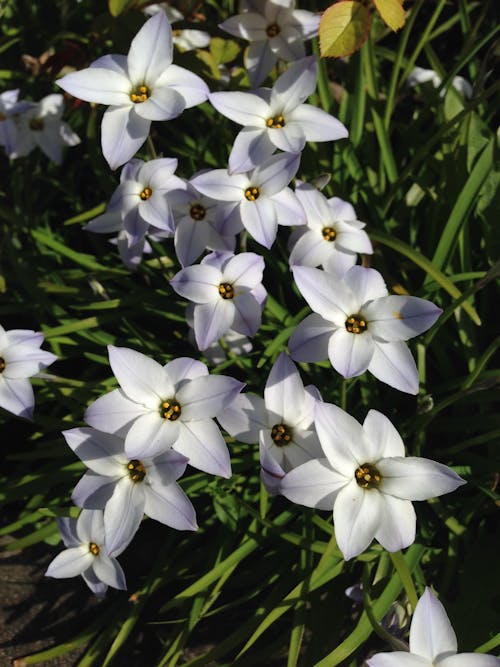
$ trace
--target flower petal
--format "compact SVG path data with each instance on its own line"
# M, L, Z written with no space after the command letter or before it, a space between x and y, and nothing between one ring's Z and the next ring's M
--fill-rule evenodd
M289 261L291 266L298 265L302 266L317 267L325 262L329 254L329 248L323 237L315 231L308 231L300 237L295 244L290 254Z
M113 494L106 504L104 512L105 539L107 552L110 556L116 553L121 553L128 545L136 533L143 518L145 499L144 489L141 482L135 483L125 476L117 484Z
M163 367L157 362L143 354L132 349L110 345L108 349L110 365L124 393L132 400L153 409L157 408L160 400L173 395L174 388Z
M418 372L412 355L405 342L401 341L385 343L373 340L374 345L373 354L367 369L380 380L400 391L416 395L419 388Z
M306 141L313 141L318 142L340 140L348 137L348 130L338 119L326 112L309 104L301 104L291 112L289 121L300 126Z
M250 41L261 40L265 39L265 31L268 24L265 17L256 12L250 11L242 14L234 15L219 25L219 28L234 36L243 38Z
M194 263L197 259L205 250L209 244L210 234L210 228L208 224L204 224L186 217L175 227L174 243L176 255L182 267L187 267Z
M391 295L376 300L364 307L363 312L369 322L369 327L372 335L384 341L390 341L407 340L425 331L431 327L443 311L428 300L410 296Z
M18 416L31 419L33 415L35 399L32 387L29 380L23 378L9 379L0 374L0 407Z
M405 449L403 441L400 435L390 420L383 414L376 410L371 409L367 414L363 423L363 429L366 435L366 440L370 442L371 446L371 450L369 454L368 460L375 462L384 457L405 457Z
M341 489L336 498L333 510L335 533L338 545L345 559L349 560L365 551L372 541L379 527L381 518L381 495L376 489L364 490L357 484L353 477L352 481Z
M332 323L326 320L318 314L314 313L305 318L295 329L290 338L288 345L292 358L297 361L302 362L322 361L328 358L328 351L329 341L334 330Z
M181 95L184 101L184 107L189 108L198 105L207 100L209 93L209 89L203 80L198 76L185 68L172 64L168 68L157 81L157 86L167 86L172 90Z
M127 398L121 389L116 389L100 397L89 406L85 412L84 419L89 425L103 432L114 433L127 426L133 421L150 410L146 407L141 405Z
M380 460L377 465L382 476L381 491L399 498L411 500L424 500L448 493L465 484L465 480L461 478L447 466L425 458L415 457L393 457Z
M90 67L67 75L57 80L57 85L70 94L80 100L108 105L121 106L127 106L131 105L130 94L131 83L126 75L114 69L99 67Z
M178 272L170 282L170 284L177 293L196 304L218 303L221 299L218 291L219 285L222 281L221 271L213 266L203 264L188 267Z
M366 661L369 667L429 667L429 662L423 658L403 651L395 651L390 653L379 653L373 656Z
M313 459L301 465L287 473L280 483L280 492L291 501L309 507L331 511L338 493L346 484L346 479L333 471L327 459Z
M254 336L260 327L262 319L262 307L252 293L247 293L236 296L233 300L235 309L234 318L231 327L234 331L250 337Z
M277 148L270 140L268 130L261 128L245 127L239 132L234 141L229 158L228 166L228 170L230 174L250 171L269 158Z
M155 86L150 97L146 101L134 105L133 109L136 114L142 118L152 121L163 121L170 120L179 116L185 110L185 101L183 96L178 92L172 88Z
M435 597L430 588L426 588L424 593L417 603L411 625L409 643L411 653L418 655L432 662L442 653L457 653L457 639L442 603Z
M464 653L456 655L450 656L443 659L440 659L438 663L439 667L499 667L500 663L500 659L492 655L483 655L476 653Z
M231 327L233 323L235 315L235 307L231 300L221 298L216 301L210 303L200 304L196 304L194 308L194 330L196 342L199 349L203 351L213 343L223 336Z
M255 94L243 92L220 92L212 93L209 98L210 103L223 115L233 121L241 125L264 129L266 120L270 115L270 109L268 104L262 98Z
M103 154L109 165L113 170L127 162L145 142L149 132L151 121L136 114L132 106L110 106L104 114L101 127L101 143Z
M366 462L364 447L364 436L362 427L355 418L337 406L327 403L317 402L315 408L315 425L322 448L333 469L345 476L348 481L354 478L355 469L361 464Z
M344 286L335 276L319 269L301 266L293 266L292 270L295 281L302 295L312 309L326 319L333 323L334 328L340 327L345 330L345 320L351 313L351 299Z
M171 65L173 52L172 33L170 24L164 12L158 12L143 25L132 41L127 57L127 65L130 78L135 85L144 85L152 86L162 73L166 69Z
M182 407L182 421L193 421L216 417L225 407L229 406L245 385L232 377L221 375L206 375L195 379L181 387L177 393L177 398Z
M145 487L145 504L144 511L147 516L177 530L197 530L196 515L194 507L182 489L176 483L172 483L167 486L160 485L148 486Z
M227 446L215 422L209 418L201 420L181 423L181 432L178 440L175 445L175 450L189 458L189 464L194 467L205 472L227 478L231 478L231 469L230 458Z
M93 565L93 569L97 577L104 583L114 588L121 590L126 590L127 587L124 573L121 567L114 557L112 558L100 552L98 556L94 558Z
M381 493L380 514L380 522L375 534L375 538L388 552L394 552L409 546L415 541L416 525L416 516L415 511L411 502L407 500L401 500L383 492ZM379 487L382 492L382 485Z
M244 62L247 70L251 86L255 88L260 85L272 69L278 60L278 56L271 48L268 39L261 41L252 41L245 52Z
M340 328L334 332L329 342L329 357L333 367L345 378L355 377L360 375L368 369L375 347L372 337L368 331L358 334L350 333L344 328Z
M79 458L92 470L97 474L112 477L123 473L122 463L125 461L124 448L124 439L115 435L105 433L92 428L76 428L64 431L62 433L68 445Z
M288 185L297 172L300 161L301 154L283 153L272 156L267 160L256 168L249 177L252 182L251 184L259 187L263 195L269 197L279 192Z
M312 93L316 86L318 67L315 56L309 56L291 64L289 68L277 79L271 93L271 107L279 111L284 115L288 126L288 114L305 101Z
M243 201L240 208L242 223L256 241L267 248L271 247L276 237L277 231L277 219L275 205L269 198L260 198L255 201Z
M250 443L257 443L259 440L259 431L263 428L268 428L268 412L265 406L264 400L260 397L253 394L238 394L234 400L217 415L217 419L223 428L232 436L241 442Z
M354 266L345 274L344 281L347 286L355 296L356 300L359 304L359 307L369 301L387 296L387 288L383 279L380 273L374 269L358 266Z
M110 477L100 475L89 470L84 474L75 487L72 493L71 498L75 505L94 510L104 509L107 502L112 495L119 477Z
M162 418L159 411L160 405L158 403L158 410L143 415L134 422L127 433L125 443L125 451L129 459L140 459L153 457L163 452L175 443L179 435L179 426L177 422ZM173 397L173 394L164 396L165 399Z
M81 545L81 546L69 548L59 553L49 565L44 575L56 578L67 578L79 575L92 565L95 556L89 550L88 545Z
M285 423L289 425L295 424L298 420L298 415L301 411L301 407L305 400L305 392L303 383L299 373L294 363L286 353L282 352L277 359L270 372L264 391L264 397L266 408L282 418Z
M217 200L232 202L241 202L244 197L244 190L249 185L248 177L243 174L228 174L227 170L223 169L216 169L199 174L191 179L191 183L200 193Z

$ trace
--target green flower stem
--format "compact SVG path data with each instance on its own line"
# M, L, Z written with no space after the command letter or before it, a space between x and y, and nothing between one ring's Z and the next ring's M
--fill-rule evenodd
M389 554L393 564L400 578L408 598L413 611L415 610L418 601L418 597L408 565L401 551L397 551Z

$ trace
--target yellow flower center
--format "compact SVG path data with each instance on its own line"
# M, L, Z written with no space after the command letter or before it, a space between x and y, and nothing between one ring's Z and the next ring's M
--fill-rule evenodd
M275 129L280 129L286 125L285 120L283 116L281 115L276 115L278 116L267 118L266 123L267 127Z
M140 196L141 200L145 201L149 199L151 196L153 191L152 190L150 187L145 187L142 191L139 196Z
M206 210L205 207L198 203L191 205L190 214L191 218L195 220L196 221L200 221L204 219L206 214Z
M89 545L89 551L95 556L99 555L100 550L99 546L95 543L94 542L90 542Z
M142 103L146 101L150 97L151 93L150 89L145 85L139 85L135 90L130 93L130 98L133 103Z
M181 406L174 398L170 398L161 402L160 409L160 415L165 419L171 421L176 421L181 415Z
M255 187L248 187L245 191L244 196L245 194L245 198L249 201L254 201L259 198L260 192L259 188Z
M5 369L6 368L6 364L5 360L1 357L0 358L0 373L2 373Z
M337 234L336 230L332 227L327 226L322 229L322 234L324 239L329 242L333 242L335 239Z
M346 330L350 333L358 334L363 333L367 330L367 323L361 314L354 314L347 318L345 324Z
M272 38L278 36L281 31L280 27L275 23L271 23L266 29L266 33L269 38Z
M30 129L34 131L39 131L43 130L44 126L44 123L42 119L38 118L34 118L30 120L29 125Z
M146 475L146 469L142 461L134 459L129 461L127 465L127 469L130 477L133 482L142 482Z
M291 428L285 424L276 424L272 427L271 432L271 437L275 444L279 447L283 447L290 444L293 437L293 432Z
M218 288L219 293L222 299L233 299L234 297L234 291L233 286L229 283L221 283Z
M355 470L355 478L357 483L361 488L366 489L370 489L377 488L381 481L381 477L380 473L377 468L373 464L365 463Z

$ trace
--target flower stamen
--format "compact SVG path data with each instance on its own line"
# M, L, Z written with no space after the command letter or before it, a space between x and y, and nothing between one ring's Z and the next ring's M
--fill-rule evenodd
M191 206L190 213L191 218L195 220L196 221L200 221L204 219L206 214L206 208L200 204L196 203Z
M260 193L260 192L259 188L250 186L246 189L244 194L246 199L249 201L254 201L259 197Z
M100 550L99 546L95 543L94 542L90 542L89 545L89 550L94 556L98 556L100 551Z
M266 123L267 127L275 129L280 129L284 127L286 123L284 118L282 115L278 115L274 117L269 117L266 121Z
M354 314L346 319L345 326L346 330L350 333L358 334L363 333L367 330L367 323L361 314Z
M130 92L130 98L133 103L141 103L147 101L151 94L151 92L146 85L139 85L135 91Z
M222 298L225 299L233 299L234 297L234 289L232 284L228 283L221 283L218 288L219 293Z
M272 427L271 432L271 437L274 443L279 447L283 447L289 444L293 437L293 432L292 428L282 423L280 424L276 424Z
M148 200L151 196L153 192L151 188L149 187L145 187L140 194L140 199L144 201Z
M29 126L31 130L36 131L40 131L44 129L44 123L43 119L39 118L32 118L29 123Z
M142 482L146 475L146 469L142 461L135 459L129 461L127 465L127 469L130 477L133 482Z
M381 475L377 468L373 464L365 463L356 469L355 474L355 478L358 485L359 486L364 489L370 489L377 488L381 481Z
M2 373L5 369L6 368L6 364L5 360L1 357L0 358L0 373Z
M165 419L171 421L176 421L181 415L181 405L174 399L170 398L162 402L160 406L160 415Z
M324 239L329 242L333 242L335 240L337 233L336 231L333 227L327 226L322 229L322 234Z
M266 33L269 38L271 38L275 37L280 34L281 30L279 26L275 23L273 23L266 27Z

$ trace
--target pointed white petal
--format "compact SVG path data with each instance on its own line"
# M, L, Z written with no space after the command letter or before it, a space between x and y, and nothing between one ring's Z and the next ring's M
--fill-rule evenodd
M85 412L84 419L89 425L101 431L105 432L114 433L125 427L142 415L148 412L148 408L137 403L127 398L121 389L117 389L106 394L99 398L90 405Z
M332 323L326 320L318 314L314 313L305 318L295 329L289 340L288 345L292 358L297 361L302 362L321 361L328 358L328 351L329 341L334 330Z
M294 109L290 115L290 122L297 124L301 127L306 140L318 142L325 141L331 141L348 138L348 131L344 125L337 119L328 113L309 104L302 104Z
M191 179L191 182L198 191L203 194L214 199L230 202L240 202L244 197L244 190L249 185L248 177L243 174L237 174L229 175L225 169L218 169L202 173Z
M367 318L370 324L370 333L383 341L407 340L425 331L431 327L443 311L428 300L410 296L391 295L376 300L364 308L363 313Z
M371 300L387 296L387 288L383 279L380 273L374 269L357 266L353 266L346 274L344 279L345 283L355 296L360 306Z
M147 138L149 132L151 121L140 117L135 112L132 106L110 106L103 116L101 130L101 143L103 154L111 169L115 169L131 159Z
M368 369L375 377L400 391L416 395L419 387L418 372L413 358L410 351L407 346L403 341L384 343L374 340L374 347L373 354Z
M210 95L209 100L214 107L223 115L235 122L241 125L264 129L266 127L265 120L271 116L269 105L262 98L255 94L242 92L217 92Z
M76 530L82 544L93 542L99 545L104 543L104 532L103 511L99 509L83 509L77 519Z
M203 264L199 265L190 266L178 272L170 282L170 284L175 291L186 299L198 304L220 302L220 295L218 289L222 279L221 271L215 267Z
M247 12L245 13L236 15L231 17L219 25L219 28L234 36L242 38L251 41L267 39L265 31L267 26L266 18L257 12Z
M258 254L249 252L245 252L234 256L225 264L222 275L222 280L250 290L253 289L262 282L263 271L265 266L263 258Z
M184 107L189 108L198 105L207 100L209 94L209 90L206 84L200 77L186 69L173 64L161 75L157 82L157 86L166 86L181 95L184 101Z
M315 56L310 56L294 63L277 79L271 94L271 107L283 113L288 125L288 116L293 110L304 102L314 90L316 86L317 74L318 67Z
M130 78L134 85L144 85L152 86L162 73L172 62L172 32L170 24L164 12L159 12L144 24L132 41L127 58L127 65Z
M205 472L227 478L231 478L231 469L230 458L227 446L215 422L210 419L203 419L199 421L182 423L180 436L175 446L176 450L189 458L189 464L194 467Z
M34 347L30 344L20 343L9 347L2 352L1 355L6 365L2 373L5 378L19 379L31 377L47 366L57 360L56 355Z
M379 653L373 656L366 661L369 667L429 667L429 662L422 657L413 655L407 652L399 651L395 651L391 653Z
M457 639L443 605L434 595L429 587L424 593L417 603L411 624L409 641L410 652L425 658L431 662L442 653L457 653Z
M82 541L78 536L76 530L76 526L77 520L66 517L57 517L57 526L64 544L67 547L75 547L80 545Z
M109 345L108 349L110 365L124 393L132 400L153 409L157 408L161 399L173 395L174 388L163 368L160 364L147 356L132 349Z
M144 102L135 104L133 108L136 114L142 118L152 121L166 121L177 117L185 110L185 99L181 94L172 88L158 85L154 88L150 97Z
M145 504L144 511L147 516L177 530L196 530L197 528L195 509L186 495L176 483L172 483L167 486L160 485L148 486L145 487Z
M67 92L77 98L85 101L109 105L120 106L124 105L127 106L131 104L130 96L131 82L125 74L118 71L106 68L95 67L91 67L77 72L73 72L57 80L57 85Z
M71 497L75 505L86 508L96 510L104 508L107 502L112 495L119 477L109 477L100 475L89 470L84 474L75 487L72 493Z
M295 175L299 166L300 160L300 154L283 153L272 156L262 164L257 167L249 177L252 182L251 185L258 186L261 191L266 197L270 197L282 190L286 187Z
M125 443L125 450L128 458L133 459L151 458L163 452L174 444L178 437L179 433L179 427L177 421L172 421L162 418L159 411L160 405L158 403L158 410L146 414L142 416L133 423L127 433ZM172 397L172 395L163 397L166 399Z
M105 433L92 428L76 428L64 431L62 433L68 445L79 458L92 470L98 474L110 477L122 474L122 463L125 459L124 452L124 439L115 435Z
M500 667L500 659L492 655L483 655L476 653L464 653L451 656L439 660L438 667Z
M196 342L199 349L203 351L213 343L223 336L231 327L233 323L235 314L235 307L231 300L221 299L210 303L200 304L196 304L194 308L194 330Z
M229 161L228 165L230 174L250 171L268 159L275 151L276 147L269 138L269 133L267 129L262 128L244 127L236 137L229 157Z
M262 307L252 293L246 293L240 295L233 299L235 310L233 322L231 326L232 330L250 337L254 336L260 327L262 319Z
M375 533L375 538L388 552L394 552L409 546L415 541L416 525L416 515L412 503L408 500L403 500L381 492L380 515L380 522L378 528ZM379 489L382 491L382 485Z
M325 510L332 510L337 494L346 484L345 478L332 471L327 459L316 459L307 462L287 473L280 483L280 492L291 501L309 507Z
M0 373L0 407L18 416L31 419L33 415L35 399L32 387L28 379L7 379Z
M245 65L248 71L251 86L255 88L261 84L277 62L278 56L271 48L269 41L266 37L261 41L252 41L245 53Z
M319 269L295 265L292 269L295 281L302 295L312 309L326 319L333 323L334 327L339 327L345 329L346 318L351 314L351 299L343 284L334 276Z
M194 263L205 250L209 244L210 234L210 228L208 224L204 224L187 217L176 226L174 238L175 251L178 259L182 267L187 267Z
M240 208L242 223L256 241L267 248L271 247L276 237L277 231L277 219L275 205L269 198L260 198L255 201L243 201Z
M296 423L297 419L297 415L301 412L301 407L305 400L305 392L303 383L299 373L294 363L286 353L282 352L277 359L270 372L264 391L264 397L266 408L282 418L285 423L289 425Z
M315 407L315 425L322 448L333 469L344 475L347 481L354 479L354 474L357 467L366 461L363 429L356 419L334 404L318 402Z
M99 598L104 598L109 587L98 579L92 567L91 567L81 574L83 579L91 591Z
M56 578L67 578L79 575L91 566L95 556L89 550L88 545L82 545L82 546L70 548L63 551L53 559L44 575Z
M230 404L245 385L232 377L221 375L207 375L196 378L179 389L177 393L177 398L182 407L182 421L204 420L215 417L226 407Z
M381 459L377 465L383 479L380 489L384 492L399 498L411 500L424 500L448 493L462 485L466 482L445 465L425 458L415 457L393 457Z
M392 423L384 414L372 409L367 414L363 423L363 429L366 436L366 440L370 442L371 450L369 456L370 461L375 462L379 459L386 457L404 457L405 453L405 449L403 441L400 435Z
M364 490L359 486L354 479L342 488L336 497L333 514L334 518L335 533L338 545L345 559L348 560L361 554L371 543L379 527L381 516L381 495L376 489Z
M275 206L278 224L288 226L299 226L306 223L306 215L304 209L292 190L288 187L284 187L280 192L273 194L271 198Z
M144 513L144 489L141 482L133 483L129 477L124 477L117 483L114 493L107 503L104 512L105 540L108 554L121 553L131 541L138 529Z
M329 342L329 357L333 367L344 377L347 378L358 376L365 372L368 368L374 351L374 343L369 331L359 334L350 333L344 328L339 328L332 336Z
M188 461L186 457L172 449L169 449L155 457L154 460L146 466L147 483L155 487L164 487L170 485L184 474Z
M303 129L300 124L289 120L283 128L270 128L267 133L270 140L274 145L274 146L283 151L291 153L300 153L304 148L306 141Z
M121 567L114 557L112 558L100 552L98 556L94 558L93 569L98 578L107 585L120 590L126 590L127 587L124 573Z
M242 442L249 443L257 443L259 440L259 431L263 428L269 428L268 417L268 412L265 406L264 400L260 397L253 394L238 394L234 400L217 415L217 418L222 427L232 436Z
M299 238L292 249L289 260L291 266L297 265L313 267L317 267L324 263L329 255L327 243L322 236L315 231L308 231Z

